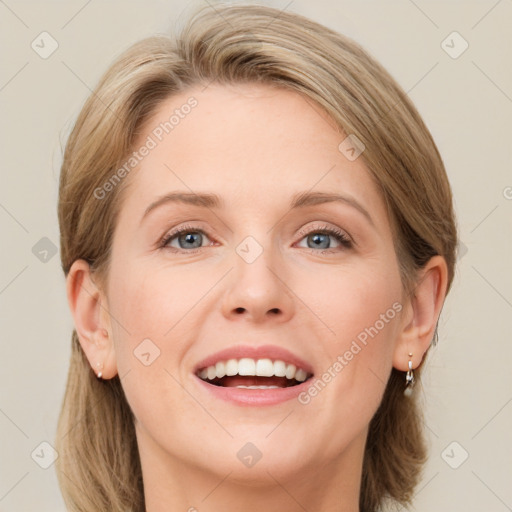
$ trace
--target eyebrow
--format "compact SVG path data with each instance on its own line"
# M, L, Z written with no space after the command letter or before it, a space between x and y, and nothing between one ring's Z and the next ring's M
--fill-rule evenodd
M149 205L146 209L142 217L141 222L145 219L150 212L165 204L174 203L178 203L201 207L209 209L223 209L225 204L221 197L215 194L211 193L177 192L170 192L160 197ZM324 192L313 192L305 191L294 195L291 200L290 209L303 208L320 204L336 202L348 205L359 211L369 222L374 227L374 222L368 211L353 197L344 195Z
M372 218L367 209L354 198L349 196L338 194L322 192L304 192L294 195L291 204L291 209L300 208L321 204L335 202L340 202L356 209L365 217L372 226L375 226Z

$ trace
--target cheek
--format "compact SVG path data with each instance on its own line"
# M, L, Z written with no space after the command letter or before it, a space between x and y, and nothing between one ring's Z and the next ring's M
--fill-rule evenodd
M128 269L119 267L117 271L112 273L112 282L110 304L112 317L117 368L127 400L140 427L154 429L166 427L166 423L162 421L162 416L169 408L175 412L180 410L185 402L190 407L175 379L180 377L174 370L186 351L186 336L180 335L181 330L190 328L187 315L191 305L199 300L200 290L188 289L180 280L177 272L169 272L166 279L162 279L163 275L150 269L139 269L134 266Z
M400 277L392 264L387 265L383 261L362 265L353 265L337 271L327 270L322 274L317 272L309 278L301 278L299 294L322 322L318 322L318 326L324 326L328 331L325 340L331 348L343 348L346 343L359 338L363 343L369 329L373 334L376 329L386 335L394 330L398 318L397 309L400 309L401 291Z
M397 268L390 263L375 264L350 268L336 273L332 272L320 280L321 286L302 288L304 296L309 289L307 301L322 321L316 324L328 326L318 347L322 352L322 368L315 385L303 397L302 403L323 402L322 411L328 411L333 425L338 425L342 422L357 420L352 427L361 426L368 422L380 403L392 365L393 353L400 323L401 299L401 283ZM326 401L331 406L325 406Z
M150 338L156 343L162 343L172 337L182 319L189 313L193 304L197 303L207 290L207 285L201 286L201 282L193 281L189 278L185 279L180 271L159 272L153 269L133 266L125 273L125 277L113 274L112 278L116 285L112 286L111 299L111 311L117 323L123 326L118 329L121 339L129 339L130 344L139 343L145 338Z
M190 347L190 341L198 339L202 323L198 319L207 292L218 279L212 276L212 272L203 272L187 273L177 268L159 267L155 265L120 265L112 275L111 294L109 304L114 321L113 326L117 367L120 376L130 376L122 383L128 398L135 411L139 409L137 402L148 396L155 397L167 391L172 395L169 401L176 401L176 393L179 388L172 376L181 381L180 366Z
M177 310L179 301L175 293L163 293L166 289L165 283L157 280L142 269L134 267L120 266L112 274L112 283L109 301L110 312L113 320L113 328L117 366L119 375L123 376L129 372L133 375L130 380L143 378L144 384L151 380L154 369L160 366L165 347L164 345L165 333L170 330L175 321L173 313Z

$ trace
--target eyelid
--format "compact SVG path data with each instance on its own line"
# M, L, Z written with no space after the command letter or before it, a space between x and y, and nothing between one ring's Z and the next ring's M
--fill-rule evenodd
M340 226L326 224L324 220L324 225L313 225L308 227L304 232L302 228L299 235L306 236L312 233L321 232L327 232L331 234L334 232L344 236L352 242L355 243L352 236L344 229L339 227Z

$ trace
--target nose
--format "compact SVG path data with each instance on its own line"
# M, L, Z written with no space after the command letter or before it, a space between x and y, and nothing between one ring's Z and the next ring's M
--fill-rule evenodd
M273 257L270 250L264 250L262 254L254 261L250 263L235 254L235 268L230 274L228 288L223 298L222 311L223 315L231 320L242 319L256 323L261 323L270 321L280 323L286 322L293 316L295 306L294 297L287 279L286 273L275 256Z

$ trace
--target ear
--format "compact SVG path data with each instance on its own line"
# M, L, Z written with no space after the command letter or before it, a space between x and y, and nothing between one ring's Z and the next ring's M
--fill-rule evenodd
M413 369L419 366L433 338L444 300L446 296L448 275L446 260L440 256L433 256L419 274L417 283L414 289L408 297L404 304L404 312L402 316L403 321L400 330L393 358L393 366L402 371L408 371L408 361L412 360Z
M117 375L117 370L110 318L106 296L93 279L89 264L84 260L76 260L72 265L66 279L66 283L68 303L73 317L77 334L82 348L93 370L97 374L101 372L102 379L109 379Z

